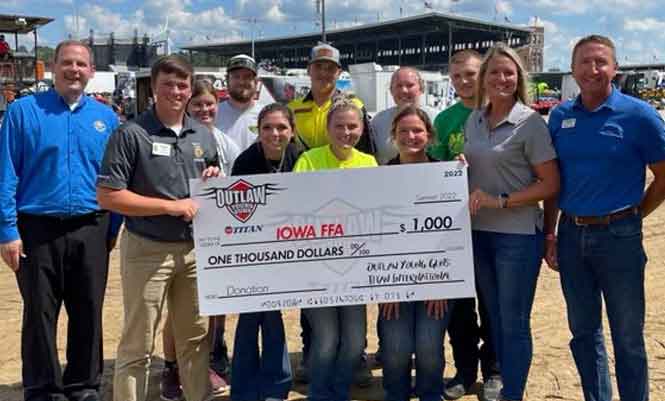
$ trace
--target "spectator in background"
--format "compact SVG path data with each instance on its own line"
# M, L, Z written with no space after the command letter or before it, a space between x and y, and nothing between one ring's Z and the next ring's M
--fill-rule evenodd
M5 40L5 36L1 34L0 35L0 60L8 61L11 56L11 49L9 45Z

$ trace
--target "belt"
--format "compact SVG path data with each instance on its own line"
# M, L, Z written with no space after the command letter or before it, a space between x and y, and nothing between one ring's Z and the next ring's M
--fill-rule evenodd
M99 210L88 213L76 215L39 215L19 212L17 215L19 219L41 219L42 221L65 222L74 222L98 217L104 215L109 212L105 210Z
M608 225L613 222L627 217L632 216L639 214L639 207L631 207L607 215L599 216L575 216L562 212L562 218L567 219L571 221L575 224L579 226L594 225Z

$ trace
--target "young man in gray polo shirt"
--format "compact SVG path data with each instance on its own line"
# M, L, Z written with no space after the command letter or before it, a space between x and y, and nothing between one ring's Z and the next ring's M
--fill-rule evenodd
M155 97L155 105L135 120L120 127L110 138L97 182L97 196L101 207L126 215L126 228L121 247L121 273L125 316L123 332L118 346L113 392L115 401L146 401L150 358L154 348L155 329L159 324L166 299L173 328L183 390L188 401L202 401L208 394L208 342L206 338L208 319L198 315L195 262L191 223L198 207L190 197L188 179L219 175L215 142L207 129L187 116L184 111L191 95L193 70L190 64L176 56L165 56L152 66L151 83Z

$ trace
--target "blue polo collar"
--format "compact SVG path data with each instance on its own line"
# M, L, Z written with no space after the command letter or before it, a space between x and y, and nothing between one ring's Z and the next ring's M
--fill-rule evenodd
M69 110L70 109L69 105L64 98L64 97L59 94L55 88L51 88L49 91L51 92L51 96ZM88 96L84 93L82 93L78 101L78 103L76 107L71 111L76 111L82 107L89 101Z
M620 93L614 85L612 85L612 90L610 94L606 100L599 106L594 110L587 110L583 103L582 104L581 94L577 96L573 105L573 108L583 111L592 113L604 109L608 109L612 111L616 111L620 98Z

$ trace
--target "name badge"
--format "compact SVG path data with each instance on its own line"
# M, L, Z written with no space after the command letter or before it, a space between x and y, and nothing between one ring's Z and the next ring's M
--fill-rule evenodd
M155 142L153 142L152 147L152 155L159 156L170 156L171 150L171 145L163 143Z
M569 118L571 119L566 119L562 121L562 128L566 129L567 128L574 128L576 124L576 119L574 118Z

